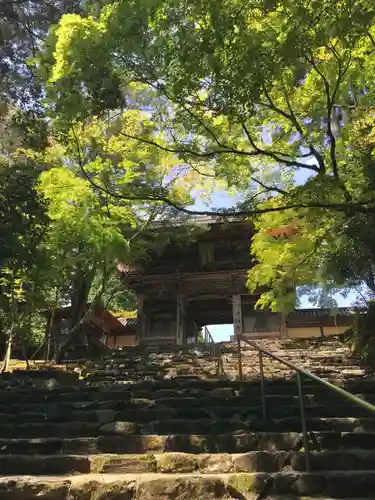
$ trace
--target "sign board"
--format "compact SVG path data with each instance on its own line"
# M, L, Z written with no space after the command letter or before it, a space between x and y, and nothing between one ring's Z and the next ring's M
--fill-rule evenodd
M233 296L233 316L234 334L237 335L242 335L243 331L242 311L241 302L241 295L237 294Z

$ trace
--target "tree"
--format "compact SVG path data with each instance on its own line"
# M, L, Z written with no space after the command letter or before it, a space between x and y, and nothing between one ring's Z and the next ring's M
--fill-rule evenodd
M299 217L297 238L291 242L275 244L268 250L259 239L252 248L260 262L251 275L255 283L272 286L272 295L264 294L261 303L277 307L278 299L294 284L303 284L330 269L327 279L366 279L362 255L348 268L346 254L350 249L352 258L359 230L361 246L373 273L373 243L363 229L374 222L375 206L374 179L374 122L373 113L374 91L375 13L366 2L332 1L261 2L257 0L168 2L114 2L95 9L89 17L64 15L49 42L54 52L47 48L38 63L48 77L49 104L63 126L79 117L142 105L144 92L154 97L149 108L153 129L124 132L126 137L186 162L195 161L203 175L215 175L248 194L247 199L236 213L243 215L260 215L263 230ZM225 215L229 212L190 210L159 189L154 193L161 201L187 213ZM281 269L266 263L266 254L281 264ZM135 83L142 86L143 93L133 94L130 90ZM303 263L298 263L298 252L302 249ZM312 267L306 274L305 261ZM108 189L99 182L98 189Z
M59 360L70 343L84 342L83 326L88 316L87 305L89 301L93 307L115 299L120 300L111 280L117 261L128 262L133 254L146 251L144 246L138 244L139 236L155 218L162 216L163 206L154 192L162 190L180 203L186 203L190 198L190 190L198 185L197 173L183 163L174 161L162 152L148 145L135 148L135 141L126 137L126 131L148 126L147 116L136 111L130 111L117 116L116 121L94 118L81 122L74 122L70 128L59 134L61 139L42 152L27 151L32 159L46 166L40 177L40 191L48 201L50 222L49 229L43 244L46 255L44 267L50 284L54 283L56 294L52 294L51 311L63 300L71 306L71 334L66 345L56 355ZM48 284L46 290L52 289Z
M31 283L31 270L37 254L37 249L45 233L48 223L46 199L38 192L38 177L40 173L39 166L22 154L14 154L7 157L0 157L0 224L0 326L3 338L7 344L4 369L7 369L11 353L13 339L18 333L27 301L26 297Z

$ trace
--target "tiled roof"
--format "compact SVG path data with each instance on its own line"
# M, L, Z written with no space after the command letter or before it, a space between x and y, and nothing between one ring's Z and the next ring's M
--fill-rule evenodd
M354 315L357 310L361 312L365 310L356 308L344 307L339 308L331 309L326 308L306 309L299 309L292 312L288 314L287 318L294 319L304 319L324 317L331 316L350 316Z
M136 326L137 322L137 318L132 318L118 317L117 319L125 326Z

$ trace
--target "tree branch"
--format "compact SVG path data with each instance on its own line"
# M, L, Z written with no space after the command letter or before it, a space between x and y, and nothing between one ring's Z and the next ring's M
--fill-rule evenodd
M329 83L323 72L318 67L313 58L309 58L305 56L307 61L312 65L314 69L320 77L322 79L325 90L326 95L327 117L327 134L329 138L330 142L330 155L332 167L333 174L336 179L339 179L338 168L336 154L336 140L332 130L331 120L332 114L333 105L334 103L333 98L338 89L339 83L341 79L340 72L336 83L336 87L332 98L331 96Z
M265 189L266 191L271 192L278 192L278 193L283 195L287 195L288 193L280 188L273 186L268 186L266 185L261 181L253 177L252 176L250 180L256 183Z
M367 35L371 42L375 49L375 40L371 33L369 32L367 32Z
M304 132L296 117L292 108L286 92L284 90L284 94L289 110L289 114L280 108L275 105L267 89L263 85L263 90L270 104L263 102L259 103L267 108L272 110L279 114L291 122L298 132L304 137ZM320 172L324 173L325 169L324 160L322 156L311 143L308 145L310 152L309 156L314 156L318 163Z
M162 193L158 194L132 195L126 195L113 192L105 187L98 184L92 179L85 169L80 146L78 138L73 127L72 128L73 136L77 145L78 163L79 167L83 175L94 188L99 190L114 198L128 201L153 202L160 202L172 207L181 212L189 215L219 217L246 217L260 215L266 213L280 212L293 209L313 208L344 213L348 215L356 213L375 214L375 198L368 200L363 204L359 203L335 203L331 204L325 203L294 203L287 205L275 207L270 207L262 209L242 210L236 211L235 209L222 211L201 211L187 208L163 195ZM262 185L261 181L253 179L256 182Z
M80 170L93 187L106 193L112 197L118 199L122 199L128 201L141 201L162 202L174 208L179 211L190 215L220 217L253 216L267 213L280 212L292 209L313 208L338 212L342 212L347 214L352 213L375 213L375 206L366 206L356 203L348 204L338 203L334 204L320 203L299 203L276 207L271 207L262 209L244 210L236 211L235 209L223 211L200 211L187 208L161 194L159 195L125 195L112 192L93 181L84 168L83 164L79 163ZM375 198L366 202L369 204L375 204Z
M287 94L284 90L284 94L286 101L290 114L290 118L294 124L298 132L304 137L304 132L301 125L299 123L293 109ZM320 171L324 174L326 170L323 157L320 153L314 146L311 142L308 145L311 155L315 157L318 163Z
M233 152L226 149L220 150L215 150L207 152L201 152L183 148L179 149L172 148L161 144L149 139L143 138L145 137L134 136L121 131L119 134L130 139L136 140L140 142L154 146L164 151L176 154L187 154L193 156L204 158L208 158L213 157L218 154L226 154ZM248 155L252 153L242 152L238 151L237 154Z
M185 111L209 134L216 143L220 149L209 152L199 152L188 149L182 148L177 149L162 145L149 139L133 136L122 132L120 133L130 138L155 146L167 152L179 154L188 154L199 157L213 157L219 154L234 154L246 156L267 156L282 164L311 170L319 172L317 167L286 158L288 155L282 152L276 151L271 151L263 150L255 145L255 142L250 138L247 131L247 135L254 151L247 151L239 150L228 145L222 143L218 138L214 131L204 122L202 118L196 115L191 109L182 102L171 97L163 85L153 83L146 79L142 79L142 82L148 84L157 91L161 92L166 98L180 106ZM155 82L158 76L154 75ZM285 115L288 118L287 112ZM282 113L284 111L278 110Z
M315 171L315 172L319 173L319 168L313 165L308 165L303 163L296 160L291 160L279 157L283 153L264 150L258 147L255 142L251 136L249 131L245 123L243 123L242 126L245 133L250 143L254 150L254 156L267 156L273 159L278 163L282 163L288 166L295 167L303 168Z

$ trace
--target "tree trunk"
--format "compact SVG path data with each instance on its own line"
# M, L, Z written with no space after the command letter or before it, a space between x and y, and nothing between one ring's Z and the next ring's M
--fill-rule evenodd
M54 357L54 363L60 364L65 354L70 347L78 344L81 339L82 341L82 329L81 327L85 320L89 312L87 309L87 302L89 293L94 275L93 274L87 275L81 269L77 271L74 281L74 287L71 302L72 306L71 327L67 340L58 347Z
M14 324L13 324L9 333L9 337L8 337L6 350L4 358L2 372L8 372L9 368L9 365L11 357L12 346L13 340Z
M57 306L58 305L55 305L52 310L49 323L46 334L46 343L45 360L46 364L48 362L50 358L51 346L52 333L54 322Z
M27 351L27 347L23 339L20 340L21 347L21 351L24 357L26 363L26 367L28 371L30 368L29 359Z
M4 358L2 372L7 372L9 368L9 365L11 357L13 339L16 328L16 315L17 305L14 294L14 289L12 285L11 312L12 310L12 322L11 327L9 331L9 337L8 335L6 350Z

